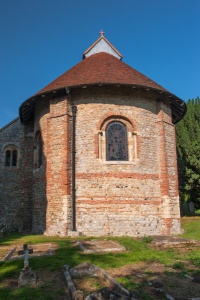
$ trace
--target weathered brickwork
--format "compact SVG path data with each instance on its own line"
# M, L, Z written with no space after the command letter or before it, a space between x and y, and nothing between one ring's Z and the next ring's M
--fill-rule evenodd
M62 99L57 99L51 100L48 104L49 109L48 110L44 107L40 106L38 107L41 117L35 120L35 128L39 128L41 132L43 140L44 164L40 167L44 171L39 175L43 178L40 180L36 180L41 192L36 193L35 198L35 221L33 224L33 229L36 233L39 227L38 222L45 220L45 226L41 227L42 231L47 235L59 235L63 236L67 234L68 227L70 227L71 223L70 208L71 202L70 193L71 195L70 183L71 179L69 175L71 170L70 142L71 130L71 112L66 98ZM40 219L40 206L43 198L43 205L42 219ZM34 173L36 178L37 169Z
M176 161L174 151L175 144L174 127L171 122L171 111L163 103L160 108L156 100L145 98L141 96L122 91L118 88L118 94L111 90L97 91L92 98L91 93L86 91L76 100L77 110L77 124L76 131L77 139L76 143L77 161L76 173L77 183L77 229L87 235L111 234L116 235L143 235L180 233L178 197L177 190ZM140 148L130 162L106 162L104 154L98 159L95 150L98 139L94 140L95 134L95 128L101 129L99 121L104 122L103 117L117 120L121 114L137 127L132 130L137 137L129 147ZM101 151L105 151L105 146Z
M0 231L2 227L9 231L16 230L31 230L35 233L48 235L71 236L82 234L96 236L102 235L129 236L180 234L180 221L176 153L176 146L174 125L183 118L186 112L186 103L146 76L121 61L122 56L114 46L102 35L83 53L83 60L54 80L37 93L23 102L19 109L20 119L15 120L0 130Z
M99 235L134 236L169 234L180 233L179 206L174 126L171 120L171 111L166 101L161 101L156 98L153 92L137 91L130 88L110 87L92 87L85 89L77 89L72 92L73 101L77 108L76 127L76 229L86 235L99 236ZM36 233L65 236L72 230L72 113L71 100L65 96L41 101L36 105L34 122L22 125L18 119L0 131L1 159L0 164L1 191L0 212L3 212L1 218L1 224L6 225L9 230L15 230L32 229ZM106 126L113 121L120 121L127 127L129 161L106 161ZM19 151L19 159L17 167L5 168L5 156L4 152L7 145L15 145ZM43 146L42 165L37 165L37 138L40 132Z
M177 171L177 166L175 144L175 131L174 126L171 122L171 118L170 109L163 103L159 102L158 107L159 111L158 116L158 132L159 148L160 168L159 168L161 184L161 194L163 201L162 213L164 225L163 228L163 234L180 233L180 224L179 217L180 219L179 202L178 192Z
M23 218L24 222L23 229L25 230L29 230L29 232L32 228L33 206L33 168L34 158L33 145L34 137L33 128L33 124L28 124L25 126L23 126L25 135L24 136L24 156L21 157L21 161L24 163L23 176L22 175L23 181L22 180L23 186Z
M34 124L34 156L33 179L33 187L32 191L33 197L33 212L32 229L34 233L43 233L46 229L46 212L47 208L46 185L46 167L47 135L47 130L44 129L47 127L47 116L49 112L49 101L44 100L44 101L36 106L36 110ZM41 166L37 167L37 153L36 155L37 147L37 136L39 132L41 133L43 145L43 149L42 162Z
M25 127L21 124L19 119L18 118L0 130L0 154L1 152L0 161L0 226L2 226L8 231L15 231L30 230L32 225L31 223L32 217L32 188L33 148L33 130L31 124ZM16 148L18 157L16 166L5 166L5 152L7 147L14 146Z

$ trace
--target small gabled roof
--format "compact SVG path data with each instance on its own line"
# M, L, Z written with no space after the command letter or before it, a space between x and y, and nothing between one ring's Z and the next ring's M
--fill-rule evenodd
M112 55L121 60L122 58L122 56L118 50L105 38L102 31L100 31L101 36L83 53L83 59L88 57L91 55L102 52L105 52Z

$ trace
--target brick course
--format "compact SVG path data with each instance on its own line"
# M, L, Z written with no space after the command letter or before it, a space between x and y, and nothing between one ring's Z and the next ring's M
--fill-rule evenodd
M180 222L174 126L171 119L171 111L167 100L163 97L162 101L151 91L136 90L126 87L106 86L108 87L93 87L73 89L71 94L77 107L76 126L76 208L77 230L86 235L113 235L120 236L124 235L135 236L171 234L180 233ZM21 125L19 120L8 126L0 132L1 150L0 186L1 190L1 211L5 212L1 219L10 230L20 230L32 227L33 232L49 235L67 236L72 227L71 170L72 170L71 153L72 120L71 103L67 96L44 100L36 104L34 123ZM106 161L105 151L106 147L105 131L108 123L115 120L122 122L126 125L128 133L129 161L121 162ZM3 150L8 143L17 145L20 154L19 167L14 170L5 169L3 162ZM34 163L34 152L37 132L41 132L43 144L43 163L38 169Z
M3 226L6 231L15 231L30 230L32 226L32 180L33 158L33 129L32 125L28 125L25 127L21 124L19 119L17 119L12 122L0 130L0 202L0 226ZM5 167L5 148L11 145L15 146L18 151L18 163L16 167Z

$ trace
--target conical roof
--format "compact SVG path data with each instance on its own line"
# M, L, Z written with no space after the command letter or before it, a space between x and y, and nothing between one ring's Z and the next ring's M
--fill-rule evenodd
M21 121L27 121L34 118L34 107L36 102L40 101L44 98L48 98L57 97L66 94L66 87L70 88L93 85L123 85L135 87L137 88L152 89L160 94L164 94L168 97L172 111L172 118L174 123L176 123L186 114L186 105L183 100L177 97L155 82L144 75L123 62L118 58L114 56L117 50L103 37L101 37L92 45L92 49L94 48L96 52L87 57L84 55L84 59L41 90L36 94L25 101L21 106L19 110L20 112ZM108 43L107 44L110 49L114 49L115 51L114 55L110 54L107 52L98 52L100 42ZM91 47L84 53L84 54L90 51Z
M92 85L100 83L105 84L116 84L135 85L139 86L152 88L164 91L165 89L147 77L126 64L112 55L104 52L94 54L86 58L56 79L40 91L39 90L38 94L43 93L68 86L68 87L84 85Z

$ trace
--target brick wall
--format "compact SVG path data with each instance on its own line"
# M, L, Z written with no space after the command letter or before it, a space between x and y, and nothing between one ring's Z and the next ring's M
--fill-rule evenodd
M171 113L167 100L163 97L160 101L155 92L114 86L116 87L93 87L72 89L71 94L77 107L76 130L76 209L77 230L86 235L123 235L136 236L180 233L180 223L174 127L171 121ZM21 230L32 226L33 232L49 235L58 235L65 236L72 229L71 184L72 159L71 148L72 124L71 103L66 97L49 100L44 99L37 103L35 110L35 117L34 124L23 125L17 120L0 131L1 160L0 164L0 190L1 194L0 211L6 212L1 216L2 223L11 229ZM110 121L121 121L127 128L129 162L106 162L106 145L105 130ZM18 167L12 170L4 168L3 151L8 143L14 144L18 147L20 155ZM36 139L38 132L42 132L43 154L42 165L38 167L34 162L36 155Z
M169 107L162 103L158 110L158 101L151 94L149 99L143 94L135 94L127 89L120 90L120 88L114 90L98 88L94 91L90 89L79 94L75 101L78 109L77 113L76 136L76 169L77 221L77 230L87 235L128 235L132 236L141 235L180 233L178 194L177 189L177 183L174 127L171 123L171 115ZM111 122L113 114L113 121L121 115L126 119L133 123L133 131L136 138L129 147L135 147L135 142L137 150L131 162L114 162L110 163L105 161L105 155L99 158L95 149L99 139L95 137L99 129L99 120L103 120L109 117ZM105 132L102 132L102 145L105 141ZM105 146L101 150L105 153ZM160 123L160 115L162 115L162 119Z
M175 134L175 130L174 126L171 122L170 113L170 108L162 102L158 102L158 110L159 110L157 123L158 129L159 146L160 169L161 190L161 194L163 201L162 213L163 219L163 226L162 234L176 234L180 233L180 221L179 198L178 187L177 168L176 147Z
M34 133L34 151L33 178L33 186L32 190L33 198L33 210L32 229L34 233L41 234L45 233L46 227L46 211L47 207L46 188L46 165L47 137L47 118L49 111L49 102L44 100L35 107ZM41 133L43 148L42 165L38 167L37 162L37 136L39 132Z
M0 130L0 205L0 225L5 226L5 229L9 231L16 231L29 230L31 229L32 207L32 192L31 188L32 178L32 165L33 157L32 146L33 134L31 124L25 127L21 124L19 119L18 118ZM18 151L18 163L16 167L5 167L5 149L11 145L15 146Z
M71 136L71 121L70 108L66 98L60 99L61 98L48 101L44 101L38 104L36 108L36 116L34 124L34 128L35 134L38 130L42 133L43 147L43 162L41 167L34 170L34 186L33 197L34 201L33 210L33 228L34 232L44 233L47 235L67 235L67 231L71 224L71 217L70 213L71 209L71 181L70 177L71 171L71 142L69 136Z

